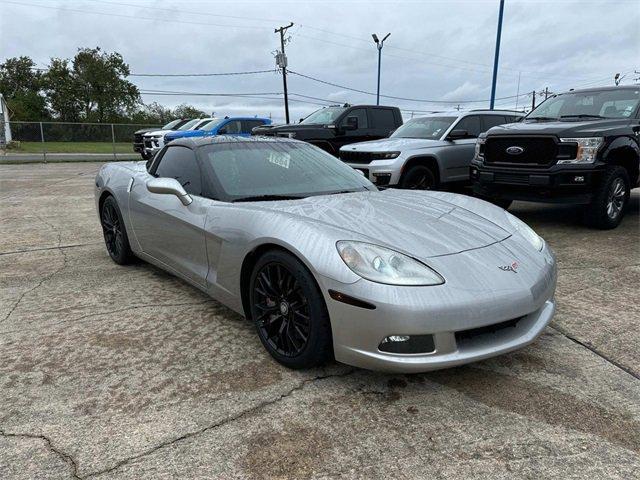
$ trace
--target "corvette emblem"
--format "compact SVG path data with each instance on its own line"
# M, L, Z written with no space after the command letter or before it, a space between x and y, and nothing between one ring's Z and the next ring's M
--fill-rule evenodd
M519 264L516 262L511 263L513 264L508 265L498 266L499 269L503 271L509 271L514 273L518 273L517 270L519 268Z

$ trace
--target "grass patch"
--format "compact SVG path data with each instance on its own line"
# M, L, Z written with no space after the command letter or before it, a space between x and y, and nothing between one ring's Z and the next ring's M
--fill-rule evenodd
M24 142L23 140L18 148L10 148L6 153L41 153L46 149L46 153L92 153L107 154L113 152L113 144L110 142L45 142L44 144L40 142ZM133 147L132 143L125 142L115 143L116 153L133 153Z

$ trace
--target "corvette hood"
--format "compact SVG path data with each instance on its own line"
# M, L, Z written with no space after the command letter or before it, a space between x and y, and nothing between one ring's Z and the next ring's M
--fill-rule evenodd
M417 150L442 146L451 144L448 142L437 140L410 138L387 138L385 139L362 142L341 147L341 151L383 152L392 151L396 151Z
M253 203L253 208L262 208L286 214L319 224L320 229L324 226L342 230L339 234L345 240L359 240L387 246L418 258L426 258L452 254L483 247L504 240L510 236L509 232L479 215L429 193L404 190L388 190L380 192L369 192L316 196L301 200Z

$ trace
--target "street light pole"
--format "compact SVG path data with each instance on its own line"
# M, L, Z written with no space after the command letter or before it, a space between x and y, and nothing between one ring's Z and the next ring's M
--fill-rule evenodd
M377 82L377 88L376 105L379 105L380 89L381 65L381 54L384 42L390 35L389 33L380 41L375 33L371 35L376 45L378 52L378 59Z
M491 91L490 108L492 111L494 108L495 99L497 76L499 55L501 36L502 25L504 6L504 0L500 0L499 14L498 21L496 42L493 72L492 87Z

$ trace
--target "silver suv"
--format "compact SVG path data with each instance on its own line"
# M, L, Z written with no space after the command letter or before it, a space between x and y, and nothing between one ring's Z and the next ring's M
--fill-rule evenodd
M357 143L342 147L339 152L339 158L350 166L363 172L367 178L379 186L396 185L402 188L421 189L433 189L448 183L469 182L469 165L474 156L476 139L480 134L495 126L518 121L524 114L511 111L489 110L473 110L464 112L445 112L409 120L392 133L391 137L380 140Z

